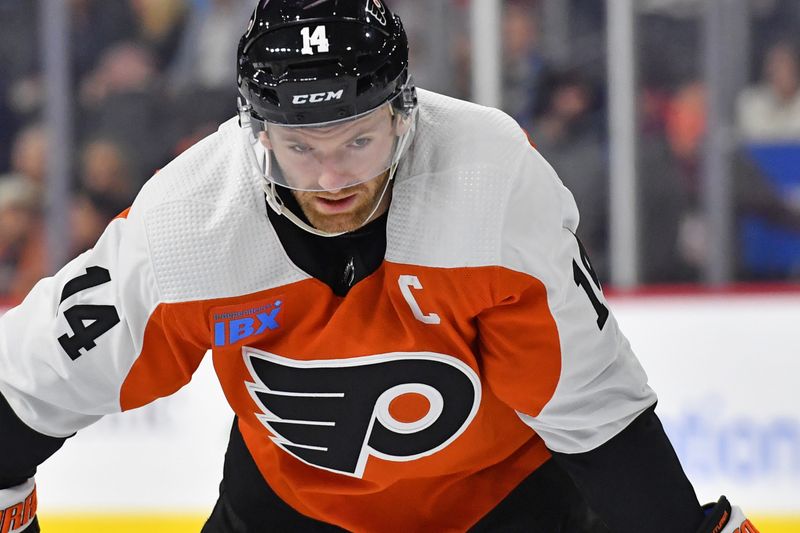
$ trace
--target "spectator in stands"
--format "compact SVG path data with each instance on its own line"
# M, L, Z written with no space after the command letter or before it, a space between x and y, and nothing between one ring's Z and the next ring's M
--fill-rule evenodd
M95 68L105 50L117 43L134 39L139 31L133 11L126 2L101 0L69 0L69 5L71 21L70 49L73 71L76 81L89 74Z
M188 0L128 0L130 8L134 15L137 26L136 42L142 46L148 48L155 61L156 68L160 71L167 67L174 59L181 40L188 14ZM108 0L99 0L105 2Z
M248 0L195 0L175 59L166 72L168 96L172 103L165 120L164 131L171 155L177 155L186 148L216 130L218 124L235 114L235 102L238 92L233 81L236 77L234 60L239 34L246 25L252 9L252 2Z
M522 124L539 150L555 169L574 196L581 213L581 219L578 234L593 261L595 270L602 279L608 275L607 227L608 223L608 179L607 162L601 133L596 120L595 88L576 71L568 70L554 73L546 84L543 113Z
M81 150L78 190L72 197L70 208L71 254L75 256L92 247L110 221L130 206L135 195L140 180L133 177L130 160L123 147L111 140L99 138L90 142Z
M516 119L523 120L537 112L541 95L542 83L548 69L544 58L539 50L539 22L537 11L529 0L513 0L505 3L503 15L503 57L502 104L503 110Z
M78 191L71 199L70 212L70 235L71 255L76 256L93 247L97 240L113 217L104 204L97 199L82 191Z
M22 128L18 133L12 144L11 159L11 171L15 176L28 182L35 192L39 203L43 203L47 165L47 137L43 124L33 123Z
M25 295L37 280L47 274L44 237L41 221L41 215L44 205L47 153L47 137L44 127L38 123L31 123L21 129L17 134L12 144L11 157L11 172L0 177L0 298L18 299Z
M668 96L664 91L652 86L646 86L640 91L638 153L637 213L638 218L640 257L640 280L645 284L662 283L679 283L697 280L698 272L686 261L679 246L679 231L689 208L689 192L683 180L682 167L667 141L666 130L666 113L669 106Z
M45 268L39 211L39 202L38 193L33 183L23 176L17 175L0 178L0 255L0 299L16 302L22 298L45 273Z
M4 124L0 131L0 173L8 172L10 165L10 148L12 140L16 131L17 124L17 120L15 115L8 104L7 95L7 91L10 85L1 69L0 71L0 124Z
M0 92L4 99L4 104L11 113L15 121L1 122L4 136L13 137L15 132L10 129L14 126L29 121L40 108L41 100L41 86L39 75L40 44L37 30L39 3L28 0L1 0L0 5L0 77L0 81L4 86Z
M689 79L678 86L667 105L665 112L665 133L667 141L681 171L683 184L693 208L700 203L702 183L701 184L702 148L706 131L706 88L704 82L696 79Z
M147 48L135 42L122 42L104 52L97 67L83 82L81 93L82 115L81 138L85 140L100 137L112 140L123 146L126 151L137 154L138 167L134 170L133 175L150 175L168 159L169 151L162 134L165 122L163 97L160 91L160 80L155 59Z
M175 92L205 90L215 90L234 91L235 65L231 58L235 57L238 38L246 24L253 7L252 0L209 0L202 2L197 2L192 10L180 43L178 55L170 68L170 88Z
M130 205L139 187L140 179L134 178L129 157L126 153L124 147L108 139L96 139L85 146L81 155L80 187L85 193L94 198L98 204L104 206L108 213L107 222Z
M667 117L667 135L672 153L677 159L687 200L687 207L682 219L679 239L682 258L697 269L704 267L708 261L709 239L714 238L709 233L702 206L701 174L703 153L706 133L706 91L703 83L697 80L690 80L677 91ZM756 274L743 262L740 223L747 216L757 216L784 229L800 235L800 206L790 198L785 198L776 192L760 169L756 167L741 149L736 149L731 154L730 174L735 226L733 230L736 241L735 273L739 280L765 279L764 275ZM786 272L771 277L786 276Z
M776 43L769 48L764 59L762 80L757 86L746 89L739 97L738 106L738 125L743 140L750 142L779 141L800 141L800 69L798 63L798 51L792 43L784 40Z
M35 26L35 10L28 0L0 0L0 126L0 173L6 173L10 167L11 146L18 128L25 120L25 113L31 110L29 106L24 109L20 107L21 102L16 101L17 94L24 80L34 77L37 64L38 42L30 42Z

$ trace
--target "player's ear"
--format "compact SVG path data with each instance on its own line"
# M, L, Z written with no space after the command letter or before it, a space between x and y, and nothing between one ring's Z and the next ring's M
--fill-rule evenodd
M272 150L272 146L271 141L269 137L268 132L264 130L259 132L259 140L267 149Z
M412 114L400 113L396 113L394 116L394 121L395 135L399 137L403 135L408 132L411 127L412 123Z

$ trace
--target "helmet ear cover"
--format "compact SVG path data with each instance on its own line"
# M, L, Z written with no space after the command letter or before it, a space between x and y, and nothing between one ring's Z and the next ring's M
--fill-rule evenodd
M401 136L408 132L413 123L414 112L418 105L418 100L416 90L413 79L409 78L401 90L400 94L390 102L390 109L394 118L397 136Z

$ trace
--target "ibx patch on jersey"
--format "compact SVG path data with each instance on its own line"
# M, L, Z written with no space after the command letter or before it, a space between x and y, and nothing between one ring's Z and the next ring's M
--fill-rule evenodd
M271 302L253 303L234 307L214 308L211 313L213 326L214 346L219 347L233 345L253 338L266 332L281 328L278 318L284 304L280 299Z
M477 374L465 363L451 356L431 352L391 353L346 359L302 361L286 358L249 347L243 347L245 363L254 381L245 385L261 412L255 414L272 435L271 439L283 450L309 465L338 473L361 478L370 456L392 461L410 461L434 454L451 444L470 424L480 406L481 386Z

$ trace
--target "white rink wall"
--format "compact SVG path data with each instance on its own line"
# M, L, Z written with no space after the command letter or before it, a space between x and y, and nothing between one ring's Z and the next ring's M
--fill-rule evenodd
M786 294L630 296L612 298L611 306L661 398L658 411L702 501L712 501L723 493L750 513L800 514L800 291ZM215 500L232 415L215 380L209 358L204 362L191 384L174 396L134 412L108 417L68 441L62 450L42 466L37 476L41 508L53 512L209 512Z
M687 472L694 483L701 500L712 501L722 492L749 513L800 514L800 292L780 295L733 295L645 298L618 298L611 303L623 328L648 373L651 384L659 395L659 413Z

